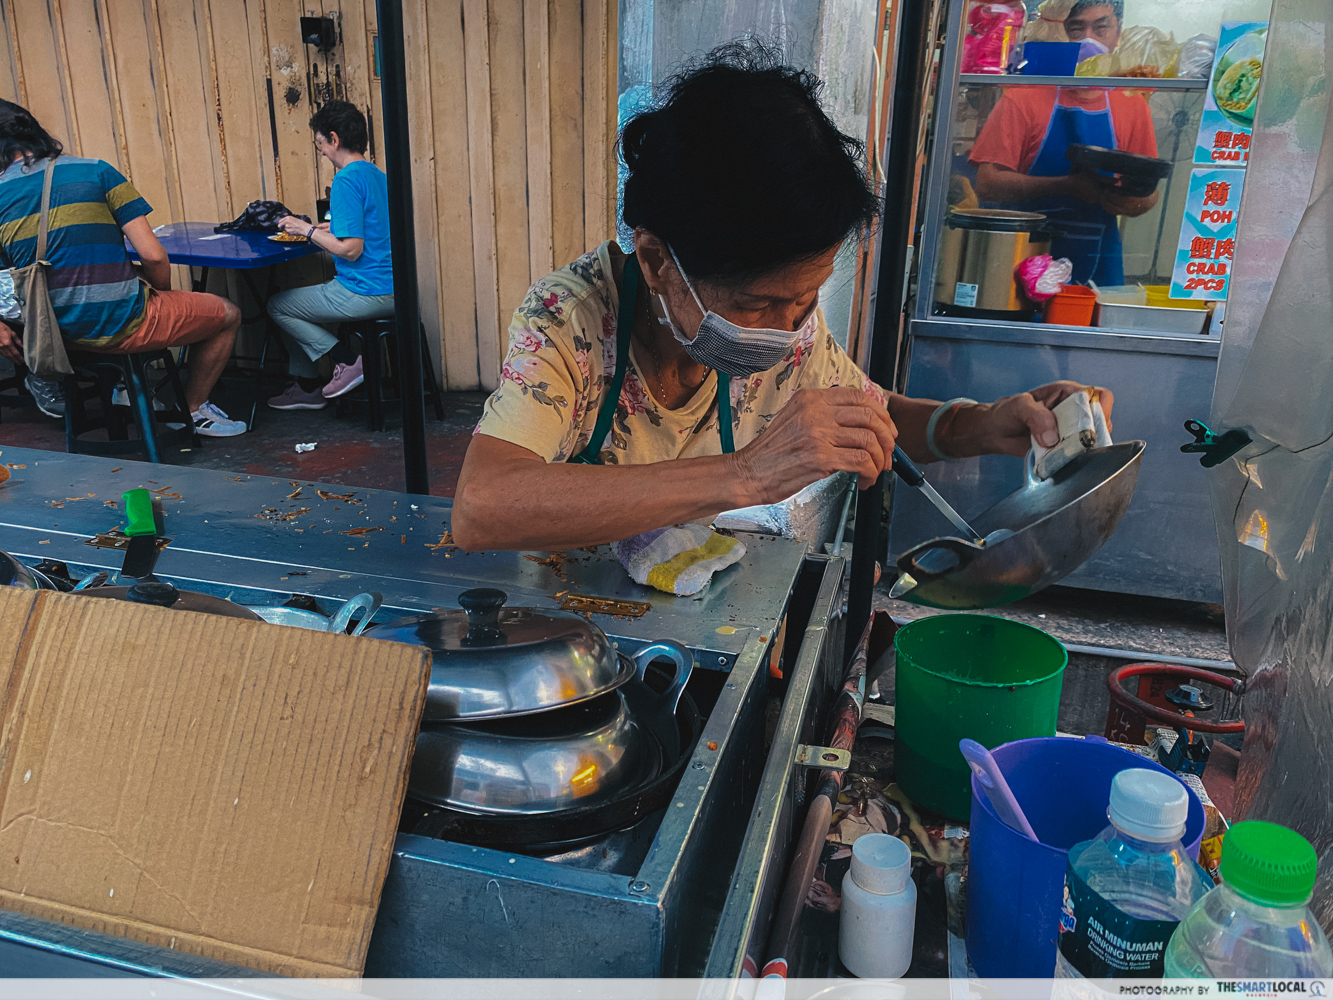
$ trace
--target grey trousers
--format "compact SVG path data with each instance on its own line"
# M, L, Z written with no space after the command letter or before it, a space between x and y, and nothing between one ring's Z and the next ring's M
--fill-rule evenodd
M329 328L346 321L386 318L394 316L394 295L367 296L354 293L335 278L328 283L285 290L272 296L268 303L268 313L279 327L290 358L289 373L295 377L314 378L320 374L316 362L333 348L338 339Z

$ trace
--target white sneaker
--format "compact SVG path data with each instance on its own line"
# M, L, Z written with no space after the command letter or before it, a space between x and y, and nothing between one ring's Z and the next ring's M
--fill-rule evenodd
M117 386L113 391L111 399L112 405L129 407L130 403L128 395L127 389L123 384ZM155 396L152 401L153 409L158 412L166 410L167 408L166 404Z
M196 433L202 436L215 437L231 437L245 434L248 428L244 421L230 419L227 414L211 402L206 402L192 414Z

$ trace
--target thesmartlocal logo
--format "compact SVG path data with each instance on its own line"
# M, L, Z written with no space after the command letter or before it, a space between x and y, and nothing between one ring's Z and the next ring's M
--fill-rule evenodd
M1330 992L1326 983L1321 980L1218 980L1215 984L1216 993L1248 997L1268 997L1299 996L1313 998L1321 998L1330 997Z

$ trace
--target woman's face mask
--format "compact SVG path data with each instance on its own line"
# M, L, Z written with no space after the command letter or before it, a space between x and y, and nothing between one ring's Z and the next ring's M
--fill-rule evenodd
M688 338L672 318L665 296L657 295L665 317L658 321L670 328L674 336L695 362L731 376L744 377L773 368L782 360L800 338L812 336L818 322L818 296L812 305L806 318L795 331L741 327L705 307L672 250L668 247L679 271L704 318L694 339Z

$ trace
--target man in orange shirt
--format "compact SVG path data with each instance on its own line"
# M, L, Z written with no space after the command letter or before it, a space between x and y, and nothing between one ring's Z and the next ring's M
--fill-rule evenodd
M1103 186L1091 172L1073 171L1065 153L1070 144L1090 145L1156 157L1157 147L1150 109L1144 96L1115 89L1072 87L1014 86L1007 88L987 120L968 158L977 169L977 194L982 201L1045 214L1053 223L1051 255L1072 260L1074 282L1116 285L1124 283L1121 243L1117 215L1138 216L1150 210L1158 200L1157 191L1146 197L1132 197ZM1064 23L1070 41L1092 38L1113 51L1120 36L1123 0L1079 0Z

